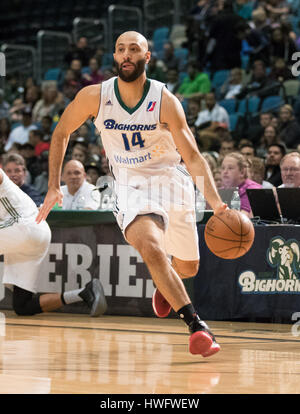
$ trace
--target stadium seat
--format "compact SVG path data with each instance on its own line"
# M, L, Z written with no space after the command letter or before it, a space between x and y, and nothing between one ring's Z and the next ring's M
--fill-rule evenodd
M275 96L270 96L265 98L262 103L261 108L260 107L261 112L271 111L274 110L278 110L284 103L282 97L273 95Z
M169 35L170 29L167 27L161 27L156 29L155 28L152 39L154 47L154 51L157 52L159 52L163 50L163 46L169 39Z
M212 82L212 87L217 90L222 86L227 79L229 75L230 71L228 70L218 70L220 71L216 71L213 75Z
M58 81L60 80L62 76L62 72L61 68L52 68L47 70L44 76L44 80L53 80Z
M300 81L296 79L292 79L284 81L282 87L280 91L280 96L288 103L293 103L294 99L299 95L300 87Z
M171 32L169 36L170 41L173 43L175 49L176 48L181 48L183 42L187 41L186 32L186 26L182 24L174 24L172 27Z
M242 114L235 112L237 113L229 114L229 120L230 126L229 124L229 129L231 132L235 130L238 120L241 115Z
M250 113L251 114L258 112L260 103L260 98L258 97L252 96L254 97L251 97L243 99L239 102L237 111L242 114Z
M227 110L228 114L232 114L236 112L237 101L234 99L225 99L218 102L220 106L221 106Z

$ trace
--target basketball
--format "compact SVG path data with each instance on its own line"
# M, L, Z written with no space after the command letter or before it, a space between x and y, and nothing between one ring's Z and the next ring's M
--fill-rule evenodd
M217 256L224 259L235 259L240 257L247 253L253 244L255 233L253 225L250 219L244 214L236 210L228 210L221 211L221 213L213 215L208 221L206 225L204 234L206 243L211 252Z

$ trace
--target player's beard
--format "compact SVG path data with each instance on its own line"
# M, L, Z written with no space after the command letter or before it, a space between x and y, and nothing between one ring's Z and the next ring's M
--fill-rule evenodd
M127 75L122 69L122 65L124 62L122 64L118 64L115 60L115 64L118 76L124 81L127 82L132 82L134 81L145 71L146 61L145 59L139 59L136 64L130 62L135 68L132 73L131 73Z

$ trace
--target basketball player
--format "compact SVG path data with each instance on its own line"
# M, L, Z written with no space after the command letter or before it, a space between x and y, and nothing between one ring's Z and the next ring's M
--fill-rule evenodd
M57 309L63 305L81 301L85 301L91 309L90 316L98 316L105 312L107 306L102 287L98 279L94 279L81 289L61 293L50 293L39 295L34 295L37 291L37 284L39 276L40 265L48 250L51 237L51 232L47 222L37 224L35 220L38 210L33 200L8 178L4 171L0 167L0 254L4 254L4 268L3 283L13 291L13 308L17 315L32 315Z
M181 279L193 276L197 273L199 262L198 239L194 207L194 188L183 185L183 178L189 175L180 165L181 156L194 182L198 181L197 177L202 177L204 182L204 195L216 213L226 208L219 196L207 163L199 152L194 138L187 125L183 109L177 98L168 91L162 83L146 78L145 67L150 58L147 41L141 34L132 31L123 33L116 41L114 57L119 75L99 85L88 86L82 89L66 109L53 134L49 158L49 189L42 207L37 218L37 224L45 219L55 202L62 203L62 196L59 186L62 163L70 134L89 118L93 118L101 136L112 174L115 179L117 200L116 218L125 238L141 255L149 270L156 288L152 301L155 314L160 317L166 317L173 308L189 327L190 334L189 349L192 354L200 354L205 357L218 352L220 347L206 325L197 315ZM171 181L175 185L173 195L179 190L183 191L183 202L171 203L155 191L150 191L155 184L167 187ZM172 263L168 260L168 255L172 255Z

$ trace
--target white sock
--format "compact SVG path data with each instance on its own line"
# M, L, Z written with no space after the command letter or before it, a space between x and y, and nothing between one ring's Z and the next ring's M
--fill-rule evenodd
M79 289L70 291L64 292L62 296L63 297L63 301L65 304L69 304L79 302L84 300L78 295L85 289L83 288Z

